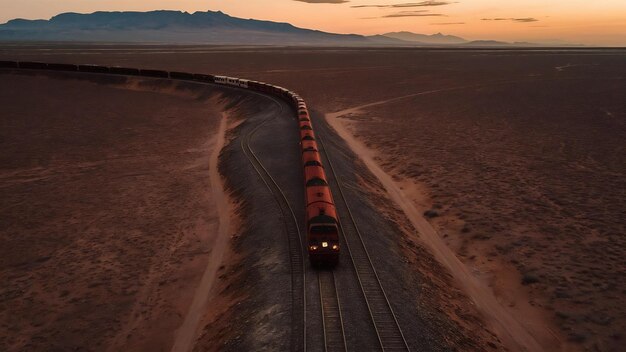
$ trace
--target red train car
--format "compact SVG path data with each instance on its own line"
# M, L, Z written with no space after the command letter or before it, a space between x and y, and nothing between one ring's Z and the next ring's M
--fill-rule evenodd
M306 208L306 225L308 253L311 264L316 267L327 266L333 267L338 264L340 251L339 234L339 224L333 199L322 162L312 124L308 115L308 111L303 103L298 102L300 135L301 139L302 159L304 171Z

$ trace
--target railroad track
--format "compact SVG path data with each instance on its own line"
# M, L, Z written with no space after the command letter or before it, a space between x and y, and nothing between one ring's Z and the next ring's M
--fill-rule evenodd
M335 282L335 277L333 271L318 271L318 284L320 292L320 299L322 314L322 319L324 335L324 350L327 352L345 352L347 351L343 327L343 321L341 313L341 309Z
M306 314L306 293L305 289L306 277L303 254L303 245L297 219L286 197L284 192L262 163L250 145L250 142L256 132L266 123L275 118L275 114L273 118L263 120L247 134L241 137L241 148L244 154L250 162L258 175L273 195L280 209L288 240L291 271L292 310L291 339L291 351L306 351L306 327L307 323ZM283 110L283 106L273 98L264 96L272 100L280 107L279 115Z
M328 155L321 137L317 137L324 154L334 178L330 182L335 184L337 192L333 192L340 199L335 199L335 204L340 220L340 229L347 249L358 278L359 284L364 295L371 319L381 347L382 351L406 351L410 350L376 271L367 250L356 222L348 204L340 181L331 160Z

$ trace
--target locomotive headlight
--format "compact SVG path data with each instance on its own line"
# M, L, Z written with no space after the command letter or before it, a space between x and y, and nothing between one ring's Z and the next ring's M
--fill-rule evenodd
M336 244L332 245L332 247L333 250L338 250L339 248L340 247Z
M322 242L322 247L326 248L327 246L328 248L328 242Z

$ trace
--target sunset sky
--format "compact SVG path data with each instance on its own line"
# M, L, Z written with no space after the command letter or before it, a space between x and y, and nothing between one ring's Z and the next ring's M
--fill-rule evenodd
M377 34L394 31L408 31L427 34L440 32L461 36L467 39L490 39L510 41L544 41L563 40L568 42L601 45L626 46L626 0L466 0L452 1L376 0L205 0L111 0L0 0L0 23L14 18L45 19L62 12L126 11L143 11L159 9L193 11L219 10L236 17L261 19L292 23L296 26L340 33Z

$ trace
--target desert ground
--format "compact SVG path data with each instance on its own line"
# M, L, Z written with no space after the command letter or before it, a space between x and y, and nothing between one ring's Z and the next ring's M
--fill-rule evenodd
M213 100L216 93L206 88L195 91L156 82L118 78L93 78L89 81L74 80L71 76L54 77L2 75L0 93L2 104L2 219L2 297L0 346L2 350L118 350L167 350L175 330L182 322L218 236L218 196L211 190L210 159L216 148L222 117Z
M6 45L0 48L0 59L101 64L223 74L280 84L300 93L312 109L331 156L339 166L338 176L345 184L363 227L373 229L365 239L386 287L393 287L390 301L400 313L400 325L410 326L407 341L423 350L619 350L623 343L626 264L624 260L625 140L626 51L620 50L461 50L126 46L56 45ZM231 200L231 235L210 306L200 319L196 350L288 349L288 314L281 304L289 294L280 284L289 278L284 243L272 241L271 209L263 209L269 198L243 158L235 142L251 129L249 116L261 116L271 104L237 96L230 106L214 93L187 88L124 82L97 83L27 75L2 75L3 127L2 187L7 195L2 204L3 277L2 324L7 332L1 342L7 349L86 346L97 351L122 346L168 349L177 344L195 294L207 266L219 216L206 166L209 162L225 111L230 114L219 169ZM257 141L263 159L298 201L298 174L282 173L297 156L275 157L292 137L284 136L269 144ZM279 125L261 130L270 140L289 127ZM83 126L75 124L78 115L88 117ZM33 104L34 91L47 98ZM114 125L101 124L102 119L117 121Z

